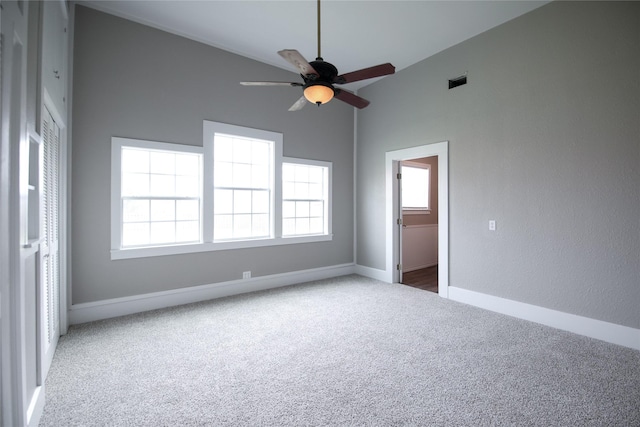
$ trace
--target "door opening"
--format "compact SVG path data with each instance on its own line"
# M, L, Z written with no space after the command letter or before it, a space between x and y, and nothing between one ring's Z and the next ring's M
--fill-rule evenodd
M437 234L437 254L432 254L432 260L437 259L437 291L441 297L448 297L448 178L448 141L387 152L386 157L386 235L387 239L386 256L386 266L387 280L392 283L402 282L402 273L405 268L402 252L403 216L401 188L397 181L398 175L402 168L402 163L414 159L419 159L433 157L437 158L437 208L433 200L431 207L437 210L437 228L432 227L428 232Z
M401 161L399 165L398 183L399 207L399 216L402 226L399 232L400 266L400 283L417 288L432 292L438 293L438 156L426 157Z

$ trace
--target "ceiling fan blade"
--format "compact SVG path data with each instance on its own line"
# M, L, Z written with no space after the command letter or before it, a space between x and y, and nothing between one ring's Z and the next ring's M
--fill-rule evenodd
M289 86L294 87L299 86L303 86L303 84L302 83L290 82L280 82L258 81L253 81L251 82L240 82L241 85L248 86Z
M361 109L367 107L370 103L370 101L360 97L349 91L342 89L335 88L335 98L336 98L357 108Z
M375 66L351 72L343 74L338 76L334 79L334 83L339 84L344 84L363 80L378 77L395 73L395 68L391 63L386 63Z
M318 76L319 74L308 62L297 50L288 49L284 50L278 51L278 54L291 64L295 66L298 71L305 77L312 75Z
M303 96L295 102L289 109L288 111L296 111L300 110L308 103L307 99Z

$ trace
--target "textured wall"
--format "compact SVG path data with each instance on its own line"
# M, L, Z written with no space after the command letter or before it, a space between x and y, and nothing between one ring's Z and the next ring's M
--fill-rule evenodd
M554 2L438 54L360 91L373 104L358 114L357 234L358 264L384 270L385 242L379 234L367 233L367 229L384 230L385 207L385 151L449 140L450 232L450 285L462 288L636 328L640 327L640 77L640 2ZM447 81L468 71L468 84L449 91ZM497 232L488 232L488 219L497 219Z
M353 262L353 108L337 101L320 108L308 106L302 111L293 113L286 111L301 95L292 88L260 88L239 86L241 80L274 80L287 81L298 78L296 74L269 66L180 37L87 8L78 6L76 10L74 56L72 175L72 265L73 283L72 296L74 304L230 280L241 278L242 271L251 270L254 277ZM284 133L284 156L333 161L333 241L305 244L113 261L110 260L110 221L109 214L111 137L116 136L202 146L202 123L205 119Z

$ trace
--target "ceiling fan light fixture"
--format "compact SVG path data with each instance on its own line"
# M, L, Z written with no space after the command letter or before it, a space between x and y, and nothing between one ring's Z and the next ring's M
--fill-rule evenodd
M334 96L334 90L332 86L328 84L321 82L317 82L313 84L308 86L304 90L304 95L307 100L312 103L319 105L324 104L330 101Z

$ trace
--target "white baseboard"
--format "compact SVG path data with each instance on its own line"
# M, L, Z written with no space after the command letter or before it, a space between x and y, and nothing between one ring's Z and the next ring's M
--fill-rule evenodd
M542 307L515 301L454 287L449 287L448 299L475 306L492 311L567 331L619 345L640 350L640 329L636 329L603 321L562 312Z
M197 302L256 291L281 287L295 284L341 276L355 273L355 264L343 264L339 265L252 278L224 282L133 296L72 305L69 312L69 318L70 324L78 324L152 310Z
M354 272L359 275L378 280L388 282L388 276L385 270L381 270L356 264Z

